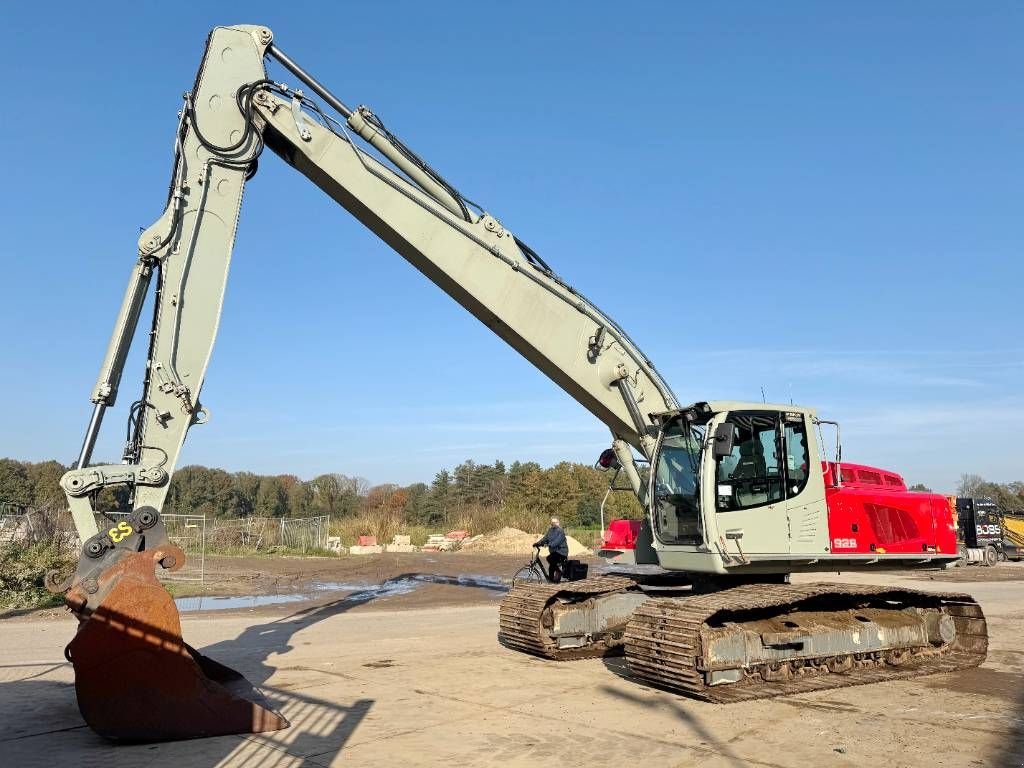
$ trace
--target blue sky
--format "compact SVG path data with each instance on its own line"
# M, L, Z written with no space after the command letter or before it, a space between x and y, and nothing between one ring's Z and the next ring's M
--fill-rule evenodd
M259 23L272 27L278 44L350 104L367 103L406 141L473 199L483 204L628 330L684 400L732 398L798 401L842 422L846 459L885 466L945 491L966 471L1005 481L1024 478L1024 388L1022 179L1024 175L1024 5L1017 3L515 3L322 3L195 4L197 9L138 2L79 4L61 10L23 2L7 8L1 63L11 82L0 133L6 178L0 202L0 403L0 457L72 459L91 409L88 398L134 256L137 233L161 213L180 93L191 85L208 29L216 24ZM609 441L603 426L296 173L268 153L246 194L221 331L202 398L213 420L192 430L180 462L308 476L329 470L361 475L375 482L429 480L437 469L467 459L592 460ZM136 350L98 453L116 459L142 368Z

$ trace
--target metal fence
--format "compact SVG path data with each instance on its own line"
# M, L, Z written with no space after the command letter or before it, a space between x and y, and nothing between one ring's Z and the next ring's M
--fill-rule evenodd
M281 519L281 533L282 543L288 547L305 551L313 549L326 549L329 524L329 516L316 516L307 518L287 519Z
M328 549L329 515L303 518L273 518L255 517L207 520L206 515L161 514L170 540L186 553L186 564L175 573L158 569L161 578L204 582L206 550L234 550L265 551L277 546L304 552ZM67 510L41 510L0 502L0 544L16 544L29 545L40 542L52 543L69 550L77 551L81 545ZM126 517L129 513L96 513L97 526L102 532Z
M203 582L205 577L206 534L207 528L205 515L163 514L159 517L164 523L169 540L182 549L186 556L186 562L182 568L174 572L158 569L157 573L160 577L168 580L191 581ZM111 520L117 521L129 517L128 513L96 513L97 524L101 531L109 527Z
M23 541L30 537L32 527L29 515L31 508L17 503L3 501L5 502L0 502L0 545Z
M326 549L329 523L329 515L304 518L281 518L249 517L233 519L211 519L207 533L207 540L213 549L265 550L275 546L280 546L303 551Z
M18 541L29 532L30 521L27 515L22 513L8 511L8 507L0 506L0 545L12 543Z
M29 506L0 501L0 545L17 544L28 546L41 543L52 544L64 549L77 549L79 545L78 539L69 515L47 508L39 509Z

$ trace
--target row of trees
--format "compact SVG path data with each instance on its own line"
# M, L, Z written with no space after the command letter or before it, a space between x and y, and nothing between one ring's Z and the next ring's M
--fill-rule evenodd
M35 463L17 461L10 459L0 459L0 503L8 503L39 508L58 508L66 503L64 493L59 484L59 480L66 470L65 466L55 460Z
M583 464L564 462L545 468L534 462L479 464L469 460L450 470L439 471L431 483L370 485L364 478L328 473L305 481L293 475L261 475L249 472L230 472L196 465L180 468L173 476L165 508L167 512L202 514L212 517L303 517L322 514L341 519L367 514L388 517L415 525L444 526L480 510L493 511L492 520L559 517L569 526L592 526L598 524L600 508L609 476ZM59 508L65 501L58 481L67 468L55 461L34 463L0 459L0 501L44 508ZM975 474L963 474L957 489L958 495L992 498L1004 511L1024 511L1024 482L992 483ZM637 517L641 511L631 493L612 493L606 505L606 517ZM104 490L97 507L108 512L128 509L126 488ZM919 483L910 490L929 491Z
M998 483L985 480L981 475L966 473L961 475L956 490L956 496L992 499L1002 512L1013 512L1024 514L1024 481L1015 481L1008 483ZM922 492L934 492L924 484L916 484L909 487L909 491Z
M172 479L164 511L172 513L204 514L210 517L303 517L320 514L342 519L363 514L384 515L417 525L442 526L463 519L471 512L486 509L510 518L559 516L567 526L596 526L609 477L592 467L566 461L544 469L536 462L480 464L468 460L452 469L439 471L431 483L371 485L363 478L331 473L305 481L293 475L261 475L249 472L230 472L196 465L179 468ZM43 508L62 505L65 499L57 481L67 468L55 461L33 463L0 458L0 500ZM612 493L605 507L609 517L637 516L641 511L631 493ZM127 510L128 500L125 489L110 489L99 498L97 506L105 511Z
M962 474L957 490L957 495L971 497L986 497L992 499L1002 512L1016 512L1024 514L1024 481L1016 481L1003 484L991 482L976 474Z

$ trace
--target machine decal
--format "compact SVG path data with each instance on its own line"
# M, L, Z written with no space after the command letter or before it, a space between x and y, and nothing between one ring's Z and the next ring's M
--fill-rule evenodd
M134 532L133 529L129 523L125 521L120 521L118 525L108 530L108 535L115 544L119 542Z

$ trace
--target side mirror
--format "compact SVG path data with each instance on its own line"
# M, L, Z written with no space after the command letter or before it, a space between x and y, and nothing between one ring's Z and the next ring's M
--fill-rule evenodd
M734 425L727 421L718 425L714 434L714 455L716 459L721 459L731 455L733 450L734 430Z

